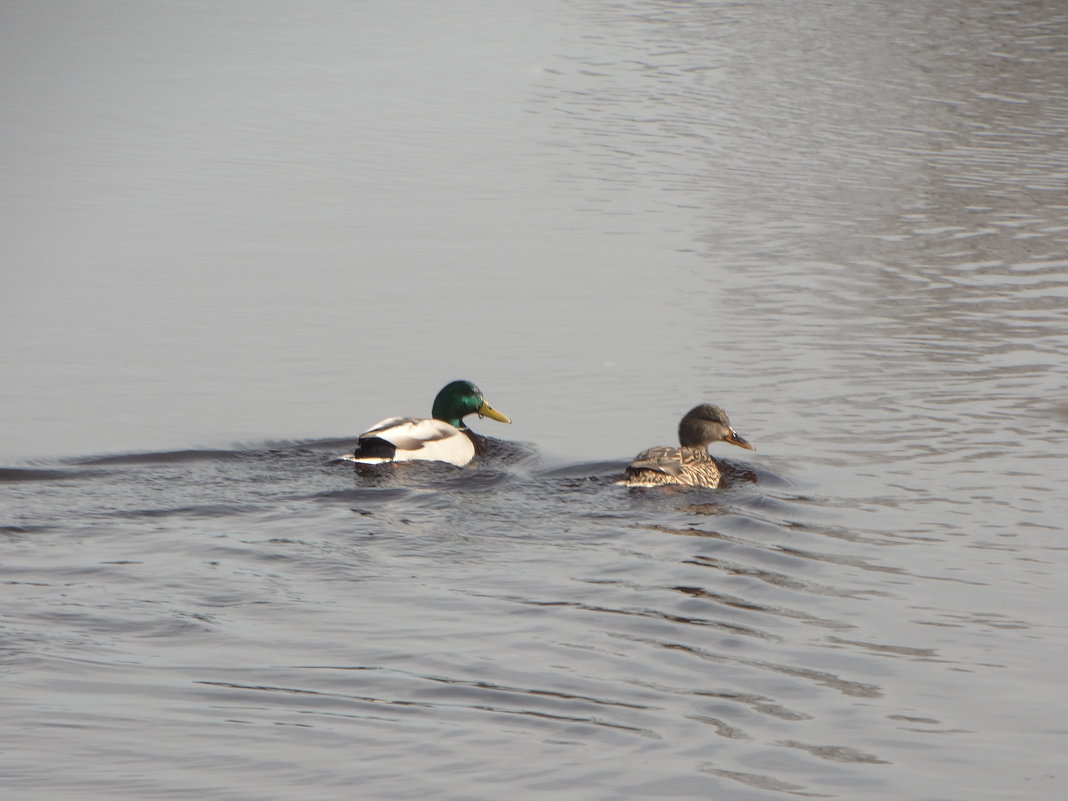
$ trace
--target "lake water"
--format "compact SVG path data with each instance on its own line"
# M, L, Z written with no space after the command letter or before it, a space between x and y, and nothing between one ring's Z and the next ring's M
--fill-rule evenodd
M11 799L589 799L991 801L1068 798L1068 540L1068 147L1068 11L1061 2L740 2L146 3L5 3L0 10L0 242L0 734L0 785ZM435 391L452 378L472 378L515 424L472 423L482 433L529 444L537 455L458 470L428 465L363 477L331 461L367 426L391 414L427 414ZM752 477L721 491L631 491L611 484L630 456L673 439L679 416L702 400L722 404L757 451L713 447Z

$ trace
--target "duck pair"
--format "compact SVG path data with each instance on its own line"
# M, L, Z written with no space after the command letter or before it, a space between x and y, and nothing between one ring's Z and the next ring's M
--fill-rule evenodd
M511 423L509 418L492 407L473 383L461 380L449 383L435 397L430 419L395 417L381 421L360 435L353 453L340 458L360 464L379 464L404 461L441 461L460 466L468 464L484 447L485 440L467 427L463 419L472 414L506 423ZM706 449L713 442L723 441L754 451L754 446L733 430L726 412L720 406L701 404L689 411L680 421L678 432L680 448L665 446L652 448L639 453L626 469L618 484L636 487L671 485L718 487L722 479L721 467Z

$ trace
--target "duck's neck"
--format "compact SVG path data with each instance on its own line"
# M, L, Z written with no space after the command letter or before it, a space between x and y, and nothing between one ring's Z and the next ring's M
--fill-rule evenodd
M445 422L454 427L460 429L466 428L462 415L448 409L442 409L436 403L432 413L432 418Z
M463 417L475 410L455 398L438 396L435 400L432 409L432 417L447 423L457 428L464 428Z

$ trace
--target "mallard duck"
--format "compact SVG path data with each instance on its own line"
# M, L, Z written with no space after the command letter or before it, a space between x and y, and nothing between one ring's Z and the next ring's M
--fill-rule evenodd
M441 461L464 467L475 457L477 436L467 428L463 421L464 416L475 414L505 423L511 423L509 418L492 407L473 383L463 380L448 383L437 395L432 406L432 418L392 417L377 423L359 436L353 453L340 457L344 460L364 464L376 464L405 461Z
M734 431L726 413L721 407L710 404L701 404L689 411L681 420L678 429L680 448L665 446L652 448L639 453L625 471L622 479L615 483L635 487L648 487L666 485L697 486L715 488L721 486L722 468L706 449L711 442L725 441L746 449L755 450L755 446Z

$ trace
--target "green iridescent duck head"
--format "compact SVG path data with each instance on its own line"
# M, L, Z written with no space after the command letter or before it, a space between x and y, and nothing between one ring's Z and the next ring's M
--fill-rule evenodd
M471 381L457 380L450 383L440 390L434 401L432 412L433 418L446 422L458 428L464 427L463 418L471 414L477 414L481 417L487 417L505 423L511 423L509 418L492 407L485 399L481 391Z

